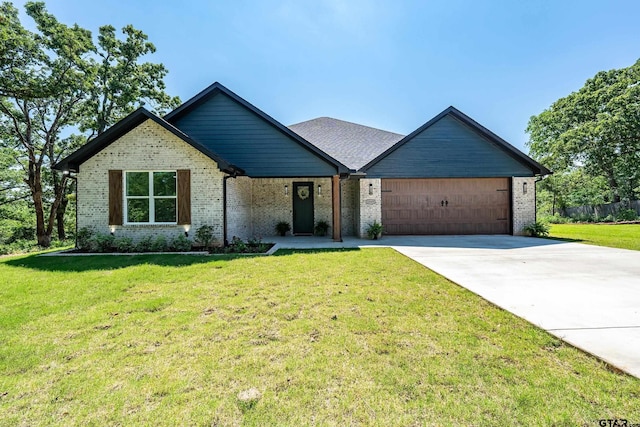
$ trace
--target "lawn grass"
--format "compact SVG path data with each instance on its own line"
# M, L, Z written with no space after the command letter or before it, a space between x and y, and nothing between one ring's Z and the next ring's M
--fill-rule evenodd
M573 240L588 244L618 248L636 250L640 250L640 224L551 224L549 237L564 239Z
M605 364L565 344L541 330L483 300L390 249L373 249L307 252L278 252L276 256L215 258L174 255L67 257L14 257L0 261L0 419L2 425L292 425L381 425L597 425L597 420L619 418L640 421L640 380L608 369ZM256 387L263 395L255 406L237 401L238 392Z

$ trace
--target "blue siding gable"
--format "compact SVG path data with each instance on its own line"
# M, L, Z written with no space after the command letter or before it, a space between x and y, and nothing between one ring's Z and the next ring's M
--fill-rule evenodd
M336 166L325 160L267 121L220 90L192 106L183 114L169 120L180 130L230 162L243 169L249 177L298 177L331 176L337 173Z
M450 114L446 114L417 134L408 136L405 141L399 141L399 146L365 168L368 177L375 178L437 178L460 177L494 177L533 176L534 172L528 166L517 160L494 142Z

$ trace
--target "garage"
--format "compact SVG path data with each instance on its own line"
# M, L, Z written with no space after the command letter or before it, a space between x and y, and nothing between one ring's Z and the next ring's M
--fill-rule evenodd
M414 178L398 179L381 179L382 203L382 222L387 235L432 235L455 234L511 234L510 211L510 178L438 178L418 179Z

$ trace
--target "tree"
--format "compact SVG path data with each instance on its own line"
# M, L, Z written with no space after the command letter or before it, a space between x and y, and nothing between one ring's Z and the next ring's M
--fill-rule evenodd
M0 118L1 147L15 153L16 164L22 169L35 210L37 243L45 247L49 245L54 224L58 224L58 237L64 238L64 217L67 201L67 176L51 169L53 165L71 151L95 136L145 102L151 103L154 110L161 112L179 104L179 99L166 95L163 79L167 72L162 64L139 63L140 57L156 50L147 40L147 36L129 25L123 29L125 41L118 40L112 26L101 27L97 47L93 42L90 32L76 25L70 26L64 25L47 12L43 2L29 2L24 7L36 24L38 32L32 32L24 28L19 20L17 10L9 3L2 3L0 10ZM70 134L78 129L86 134L80 135Z
M544 164L557 172L570 171L581 168L591 175L604 177L613 195L613 201L637 198L640 184L640 60L630 67L599 72L593 78L589 79L581 89L553 103L550 108L538 115L531 117L527 128L530 138L528 144L532 156Z

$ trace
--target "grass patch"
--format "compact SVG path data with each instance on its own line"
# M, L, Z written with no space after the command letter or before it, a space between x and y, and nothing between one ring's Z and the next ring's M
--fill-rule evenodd
M611 371L603 364L387 248L335 251L281 251L273 257L227 257L215 259L175 255L115 257L109 256L59 258L26 256L0 260L0 412L4 425L380 425L595 425L600 418L639 420L640 380ZM258 401L241 402L238 395L254 387L262 395Z
M640 224L551 224L549 237L577 241L588 244L618 248L636 250L640 250Z

